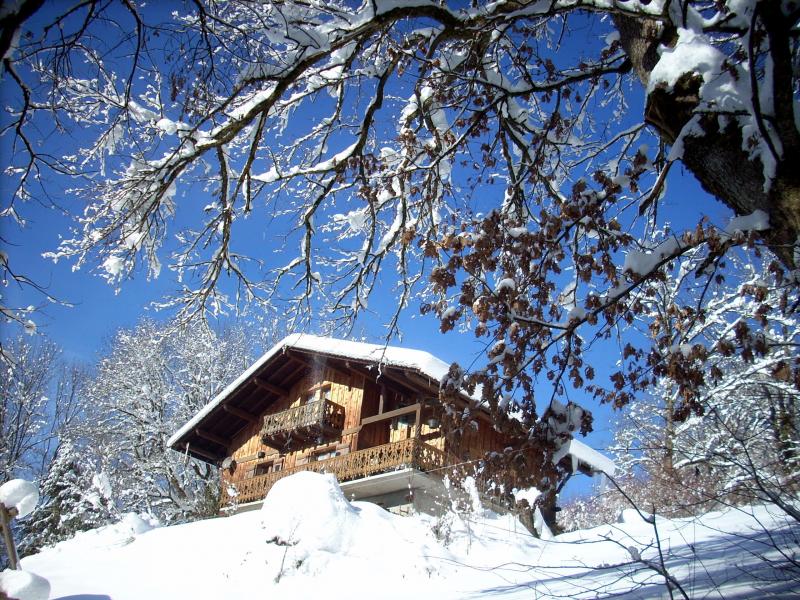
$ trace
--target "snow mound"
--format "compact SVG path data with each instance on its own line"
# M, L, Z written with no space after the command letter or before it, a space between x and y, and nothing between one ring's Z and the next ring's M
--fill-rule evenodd
M623 524L634 525L643 523L652 523L654 518L652 514L638 511L632 508L622 510L617 520L619 524Z
M329 475L299 473L275 483L262 510L154 529L119 545L111 533L132 530L143 524L131 516L120 524L77 535L74 539L21 560L24 568L48 577L54 598L112 598L116 600L208 600L248 598L317 598L321 595L345 595L353 600L427 598L450 600L488 597L507 600L528 599L542 590L551 598L666 597L662 577L653 577L647 566L632 574L630 562L635 555L653 565L658 559L653 526L634 513L623 514L622 523L558 535L550 540L536 539L512 517L489 512L446 513L439 517L415 514L402 518L370 503L347 502L335 480ZM772 562L763 560L764 548L776 540L792 549L800 531L796 523L769 507L731 509L694 519L657 519L666 568L681 582L692 586L693 597L790 597L797 580L778 578Z
M146 520L145 516L132 513L127 513L117 522L94 530L78 533L77 536L83 536L90 537L94 535L98 545L110 545L115 544L119 545L128 543L138 536L154 528L158 523L154 520Z
M398 572L413 577L433 572L428 555L442 554L441 549L431 550L437 543L429 526L390 513L375 504L364 502L349 503L333 475L308 472L300 472L277 482L268 494L261 510L261 516L264 540L280 560L267 558L269 578L286 583L287 597L303 597L302 593L291 591L306 575L323 581L338 573L358 571L364 563L371 564L373 578L395 579Z
M6 569L0 575L0 591L4 594L3 598L7 597L11 600L48 600L50 593L50 583L44 578L28 571Z
M0 502L8 509L15 508L17 511L17 517L21 518L26 516L32 512L39 500L39 492L37 487L33 484L23 479L14 479L6 482L0 488Z
M270 491L265 500L261 510L263 517L263 527L268 540L281 545L293 546L301 543L310 549L332 552L340 552L346 548L348 534L356 524L357 512L346 499L334 475L309 472L300 472L290 477L279 480Z

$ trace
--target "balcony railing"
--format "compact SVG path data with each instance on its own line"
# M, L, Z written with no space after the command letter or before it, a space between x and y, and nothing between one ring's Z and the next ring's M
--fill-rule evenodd
M263 420L261 437L264 444L278 449L297 448L320 443L340 437L344 426L345 408L328 400L321 400L302 405L272 414L266 415Z
M236 496L232 498L223 493L227 505L236 502L240 504L263 499L274 483L280 479L301 471L310 471L335 474L340 483L406 467L411 467L424 471L446 467L447 457L445 453L415 438L402 441L383 445L316 462L309 463L255 477L236 483Z

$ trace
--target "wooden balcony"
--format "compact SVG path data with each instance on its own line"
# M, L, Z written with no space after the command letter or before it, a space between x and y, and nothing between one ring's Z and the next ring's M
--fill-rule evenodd
M328 400L320 400L264 416L261 437L264 444L280 450L300 448L325 442L340 437L344 426L345 412L343 407Z
M313 462L241 481L236 484L237 495L233 499L223 492L223 502L229 504L236 502L240 504L262 500L275 482L282 478L301 471L310 471L334 474L340 482L354 480L389 471L410 467L426 472L446 466L447 460L445 453L414 438L383 445L316 462Z

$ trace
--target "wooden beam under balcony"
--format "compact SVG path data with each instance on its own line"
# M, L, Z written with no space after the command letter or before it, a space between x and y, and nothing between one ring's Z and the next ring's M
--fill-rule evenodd
M362 419L361 424L363 426L372 423L388 419L390 419L410 413L419 413L421 406L418 402L415 404L397 409L384 413Z
M258 386L265 390L270 392L276 395L280 398L284 400L288 398L288 392L285 390L271 383L257 377L252 381Z
M224 411L252 424L255 424L259 422L259 418L250 413L235 407L228 405L223 405L223 409Z

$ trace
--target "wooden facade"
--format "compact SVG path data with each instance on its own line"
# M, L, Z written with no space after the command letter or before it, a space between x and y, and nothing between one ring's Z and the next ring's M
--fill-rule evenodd
M334 473L341 483L405 468L443 476L447 467L468 458L482 457L486 451L504 447L487 419L478 421L478 427L464 435L459 448L450 447L437 426L441 415L437 397L439 381L422 369L371 362L363 358L315 351L311 348L287 347L273 356L219 397L210 411L170 441L173 448L220 465L223 503L243 504L262 499L273 483L284 476L303 470Z

